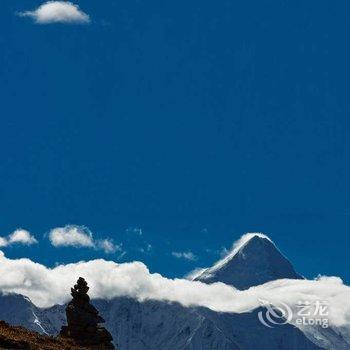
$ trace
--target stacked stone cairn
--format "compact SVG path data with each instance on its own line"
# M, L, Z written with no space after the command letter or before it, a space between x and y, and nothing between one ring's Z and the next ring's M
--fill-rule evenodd
M99 314L96 308L90 304L90 299L87 293L89 288L84 278L80 277L77 282L71 290L71 294L73 298L66 308L67 326L63 326L60 333L60 337L71 338L80 346L98 350L114 350L115 348L112 343L112 335L100 324L106 322Z

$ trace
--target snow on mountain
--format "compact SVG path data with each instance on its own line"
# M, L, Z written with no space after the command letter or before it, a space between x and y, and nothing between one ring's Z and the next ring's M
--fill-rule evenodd
M222 282L233 286L238 289L245 289L278 279L302 279L303 277L296 272L291 264L282 254L274 244L267 236L260 234L246 234L226 257L218 262L212 267L206 269L198 275L194 277L194 280L201 281L207 283Z
M302 331L305 335L309 339L315 344L324 349L335 350L350 350L350 329L345 329L344 327L340 328L323 328L319 326L304 326Z
M203 307L186 307L179 304L158 300L139 301L128 297L117 297L110 300L100 299L92 300L94 304L106 321L106 328L110 331L119 350L287 350L315 350L319 349L336 350L350 350L350 329L325 328L309 326L297 328L289 324L268 328L259 322L258 311L266 312L263 308L244 313L222 313L213 311ZM221 282L243 289L280 278L303 279L295 271L290 263L280 252L267 236L259 234L245 235L228 256L200 274L195 279L206 283ZM36 307L29 299L20 295L12 294L8 295L0 295L0 319L14 325L20 325L37 332L56 335L65 323L65 306L58 305L45 309Z
M258 321L257 312L239 314L217 313L205 308L186 308L178 304L155 301L138 302L133 299L123 298L117 298L109 302L101 300L95 301L96 306L107 321L107 325L120 349L133 350L159 349L166 350L197 350L201 349L219 350L223 349L232 350L257 350L256 344L259 343L259 349L264 350L286 349L290 350L305 349L315 350L320 349L310 341L297 329L292 326L288 325L272 329L267 329Z
M17 325L22 326L28 329L41 333L46 333L45 329L41 325L40 321L38 317L38 310L34 304L26 297L19 295L14 294L4 295L0 294L0 319L5 321L12 325Z
M321 349L305 337L301 331L290 325L285 325L274 329L267 328L260 323L257 316L257 312L239 314L217 313L205 308L187 308L175 303L168 303L160 301L150 301L140 302L130 298L120 297L109 301L105 300L95 300L94 304L105 319L107 328L111 333L119 350L257 350L256 344L259 344L259 350L316 350ZM37 309L25 296L0 296L0 318L14 325L21 325L29 329L43 333L56 335L65 321L64 306L57 306L47 309ZM33 315L35 312L37 316L40 326Z

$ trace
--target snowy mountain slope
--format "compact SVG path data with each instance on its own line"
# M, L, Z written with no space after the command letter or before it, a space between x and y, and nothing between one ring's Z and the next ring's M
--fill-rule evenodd
M310 326L299 329L287 324L269 328L261 324L257 316L258 310L240 314L215 312L202 307L185 307L178 304L156 300L140 301L125 297L120 297L110 300L92 300L95 305L105 319L107 328L112 334L119 350L311 350L321 349L334 350L350 350L350 329L324 329ZM295 272L292 266L267 237L260 235L252 235L233 250L227 257L204 272L196 279L209 283L219 281L244 289L277 278L285 278L298 279L303 278ZM10 295L0 295L0 318L14 325L21 325L31 330L56 335L65 322L65 306L57 305L47 309L41 309L32 304L28 298L15 294Z
M157 301L149 301L141 303L132 299L124 298L117 298L109 302L101 300L95 301L96 306L107 321L107 325L120 349L131 350L162 349L166 350L189 349L217 349L238 350L239 348L216 327L208 320L195 310L190 308L185 308L176 304L169 304ZM201 336L202 332L206 336Z
M58 333L62 325L66 323L65 306L60 305L56 305L50 308L42 309L35 306L30 300L30 299L24 296L15 294L0 294L0 320L3 320L12 325L17 326L22 326L29 330L45 334L54 335Z
M204 308L187 308L177 304L171 304L160 301L151 301L139 302L133 299L121 297L110 301L102 300L95 300L94 303L106 321L107 326L120 350L256 350L256 344L259 343L259 350L301 350L316 350L321 349L311 342L297 329L289 325L271 329L265 327L258 321L257 312L241 314L229 314L217 313ZM5 297L0 297L0 318L15 325L21 325L29 329L50 334L57 334L65 321L64 306L57 306L47 309L38 309L23 296L11 296L11 298ZM34 313L38 314L40 327L35 321ZM7 300L2 304L1 299Z
M306 327L304 326L302 330L305 335L315 344L322 348L330 350L350 350L350 329L346 329L343 327L339 328L326 328L311 326Z
M0 294L0 319L5 321L12 325L22 326L28 329L41 333L46 333L45 329L41 325L38 315L39 314L38 309L29 299L23 296L14 294L4 295Z
M95 301L95 305L101 312L107 321L107 325L114 336L120 349L129 350L161 349L168 350L197 350L202 349L219 350L223 349L242 350L256 350L258 343L261 350L274 350L280 349L297 350L301 349L312 350L321 349L310 341L297 329L289 325L271 329L265 327L258 321L257 310L251 313L237 314L217 313L205 308L186 308L181 305L155 301L138 302L132 299L122 298L117 298L109 302L103 301Z
M302 276L296 273L292 265L281 253L268 237L261 235L252 235L249 239L240 246L233 250L227 257L220 261L212 267L206 269L193 279L207 283L222 282L233 286L238 289L245 289L271 281L284 278L293 279L302 279Z
M56 305L46 309L36 308L35 312L38 318L46 333L53 335L57 335L61 329L62 325L66 325L66 316L65 311L66 305Z

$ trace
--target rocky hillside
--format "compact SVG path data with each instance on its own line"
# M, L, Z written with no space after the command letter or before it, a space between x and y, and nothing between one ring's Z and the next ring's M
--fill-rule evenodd
M42 335L35 332L29 331L22 327L17 327L11 326L4 322L5 321L0 321L0 349L9 349L14 350L18 349L23 350L78 350L87 349L80 346L79 347L75 345L70 340L66 339L51 337Z

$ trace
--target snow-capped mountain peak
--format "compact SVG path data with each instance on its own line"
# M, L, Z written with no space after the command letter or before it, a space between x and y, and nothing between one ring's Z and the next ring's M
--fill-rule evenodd
M219 261L213 266L204 270L193 279L207 283L222 282L233 286L239 289L245 289L268 282L273 280L285 278L292 279L299 279L303 278L294 269L292 265L267 236L257 233L244 235L237 243L226 257Z
M106 321L106 326L111 333L119 350L224 350L256 350L259 343L259 350L322 350L349 350L350 339L348 329L339 327L324 329L320 327L308 326L297 328L292 324L281 324L275 327L267 327L260 321L259 314L267 312L263 307L246 312L217 312L204 307L184 306L175 302L171 303L161 300L140 300L125 296L119 296L112 299L93 299L93 303ZM302 278L269 238L261 234L247 234L240 239L226 257L200 274L196 279L208 283L219 281L243 289L280 278L298 279ZM65 305L56 305L47 309L37 307L25 296L0 293L0 318L13 325L19 325L38 332L53 335L57 335L62 326L66 323Z

